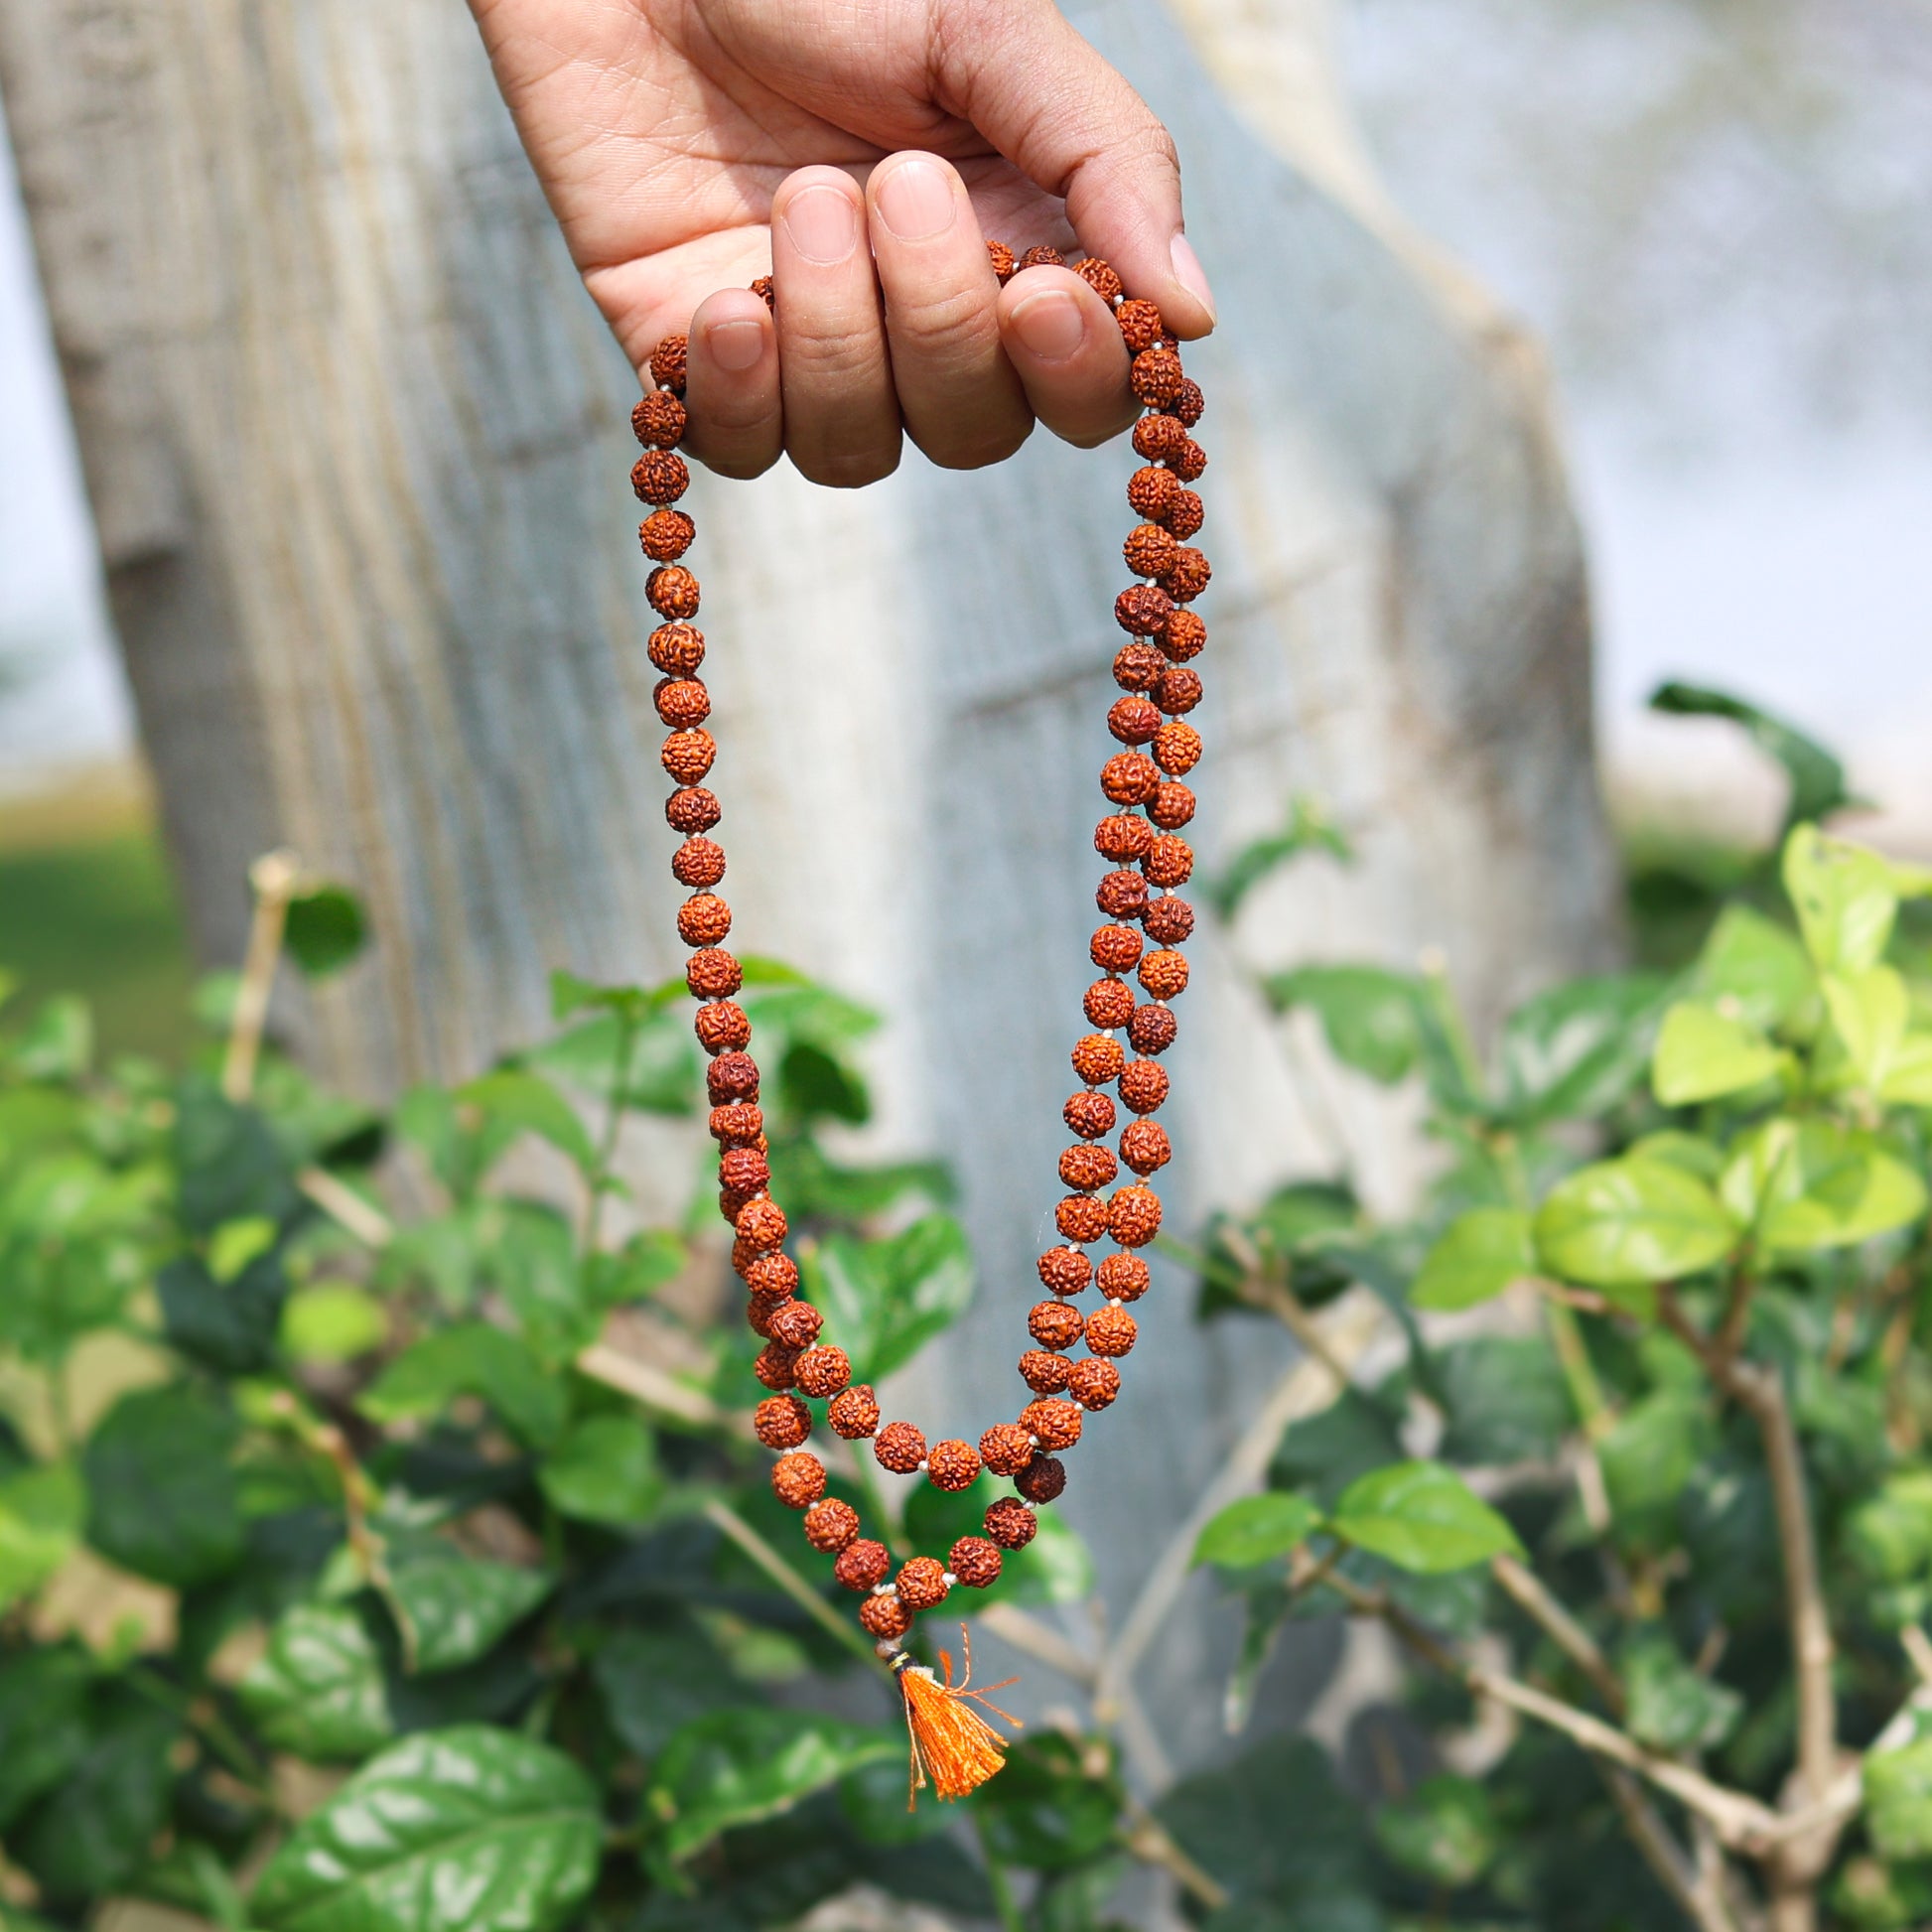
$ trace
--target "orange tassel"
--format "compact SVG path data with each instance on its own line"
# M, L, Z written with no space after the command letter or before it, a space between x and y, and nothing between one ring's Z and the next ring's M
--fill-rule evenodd
M892 1665L902 1693L909 1738L908 1811L915 1809L916 1793L930 1780L942 1802L964 1797L1005 1767L1005 1741L968 1704L968 1700L981 1703L1018 1729L1022 1722L991 1703L987 1692L968 1689L971 1673L970 1639L963 1624L964 1674L958 1686L953 1685L950 1652L938 1652L945 1679L942 1685L930 1669L914 1663L908 1653L900 1652ZM989 1687L996 1692L1017 1681L1017 1677Z

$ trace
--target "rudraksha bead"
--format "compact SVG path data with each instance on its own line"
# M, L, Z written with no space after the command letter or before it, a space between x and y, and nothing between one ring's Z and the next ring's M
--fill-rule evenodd
M1087 1358L1071 1364L1066 1392L1087 1411L1096 1412L1110 1405L1118 1396L1121 1386L1120 1373L1112 1362L1097 1358Z
M646 579L646 596L653 609L666 618L683 621L695 617L700 607L700 585L695 575L681 565L672 564L656 567Z
M1063 1355L1042 1350L1027 1350L1019 1357L1018 1368L1029 1388L1038 1395L1047 1395L1059 1392L1066 1386L1069 1365Z
M796 1385L805 1395L818 1399L834 1397L849 1384L851 1377L851 1361L845 1350L835 1345L818 1343L804 1350L793 1367Z
M958 1583L966 1587L985 1588L997 1582L1002 1572L1003 1561L1000 1549L984 1537L967 1535L961 1537L952 1544L946 1566Z
M1001 1424L986 1431L980 1439L979 1453L987 1469L996 1475L1013 1477L1033 1459L1034 1446L1030 1433L1018 1424Z
M1189 431L1198 423L1204 413L1205 402L1203 393L1198 384L1190 379L1184 379L1181 386L1181 392L1174 405L1174 414Z
M1132 813L1116 813L1101 819L1095 828L1094 845L1100 854L1116 865L1131 863L1141 858L1152 844L1153 832L1147 819Z
M1141 862L1142 871L1150 884L1163 889L1171 889L1185 884L1191 874L1194 856L1191 846L1184 840L1173 834L1163 833L1153 840L1148 853Z
M1152 759L1144 754L1128 752L1114 755L1106 762L1100 775L1104 794L1115 803L1124 805L1145 802L1159 787L1161 772Z
M875 1442L875 1456L882 1466L896 1473L908 1474L916 1471L926 1452L925 1439L917 1427L905 1422L896 1422L885 1425L878 1433Z
M1130 383L1137 398L1151 407L1165 408L1178 399L1184 377L1180 359L1173 350L1157 345L1144 350L1135 356L1130 371Z
M714 1107L720 1107L729 1103L756 1101L759 1095L759 1073L756 1062L749 1053L730 1052L713 1057L706 1069L707 1091Z
M1111 1131L1116 1117L1115 1106L1111 1097L1090 1090L1070 1095L1063 1109L1063 1120L1070 1131L1083 1138L1095 1139Z
M705 889L717 885L726 873L726 858L722 848L707 838L692 836L687 838L672 859L672 872L678 883L690 889Z
M1173 1043L1177 1035L1177 1019L1172 1010L1163 1004L1153 1003L1138 1007L1128 1026L1129 1043L1138 1055L1157 1055L1166 1051Z
M1131 508L1140 516L1147 519L1161 519L1181 485L1170 471L1153 464L1136 471L1127 486L1127 497Z
M682 902L677 913L677 926L680 938L690 947L712 946L721 942L730 932L732 921L732 914L728 903L716 895L700 894Z
M716 744L709 732L697 729L673 731L666 739L660 751L660 762L668 775L680 786L695 785L706 776L715 761Z
M949 1589L944 1566L935 1558L915 1557L901 1565L895 1584L897 1598L907 1609L916 1612L934 1608L945 1599Z
M855 1384L842 1391L829 1404L827 1418L835 1433L847 1440L863 1440L872 1436L880 1426L881 1410L875 1391L870 1385Z
M855 1543L861 1526L857 1511L845 1501L828 1497L812 1506L806 1513L801 1527L811 1546L827 1555L842 1552Z
M767 1447L782 1449L792 1449L803 1443L810 1434L812 1417L805 1404L791 1394L771 1396L760 1402L754 1413L754 1427L759 1441Z
M1145 415L1135 425L1131 442L1136 453L1149 463L1169 463L1179 453L1188 441L1184 426L1173 415Z
M1155 1111L1165 1102L1170 1086L1169 1074L1156 1060L1142 1058L1134 1060L1124 1068L1117 1083L1117 1090L1123 1103L1135 1114L1147 1114Z
M1124 690L1146 694L1156 689L1169 661L1157 644L1136 639L1122 646L1113 660L1112 674L1116 683Z
M1183 435L1179 445L1166 460L1182 483L1190 483L1200 477L1207 465L1206 455L1199 445Z
M1132 991L1122 979L1110 976L1092 983L1083 998L1083 1011L1090 1025L1103 1030L1113 1031L1124 1027L1130 1019L1134 1002Z
M834 1579L846 1588L863 1592L873 1590L891 1573L891 1553L884 1544L869 1538L850 1542L841 1553L834 1567Z
M1151 901L1145 917L1145 925L1149 936L1160 946L1182 944L1191 934L1194 926L1194 913L1190 903L1178 897L1167 896Z
M725 999L740 990L743 984L743 970L737 958L729 952L718 948L702 948L692 953L687 961L685 975L687 986L694 996L703 999Z
M1154 701L1161 711L1171 716L1182 716L1194 709L1203 695L1202 683L1197 673L1179 666L1171 666L1162 676L1153 693Z
M710 714L709 692L701 681L694 679L668 678L660 681L653 694L654 706L661 721L672 730L688 729L702 724Z
M768 1185L770 1174L767 1157L752 1148L735 1148L724 1153L720 1159L718 1175L722 1186L755 1193ZM783 1338L790 1342L794 1339L788 1332ZM801 1304L801 1309L811 1305Z
M1172 1157L1172 1147L1166 1130L1157 1123L1150 1120L1136 1120L1123 1131L1119 1145L1120 1159L1134 1173L1144 1175L1155 1172L1167 1165Z
M1143 745L1153 738L1162 725L1162 715L1158 707L1148 698L1130 693L1117 700L1107 715L1108 732L1119 742L1129 746Z
M1115 600L1115 619L1121 628L1139 636L1160 636L1173 608L1173 601L1165 591L1154 585L1137 584L1121 592Z
M1101 1262L1097 1271L1097 1281L1101 1294L1112 1302L1131 1303L1145 1295L1151 1285L1151 1272L1145 1259L1137 1254L1121 1253L1108 1256Z
M648 447L670 449L682 438L686 424L686 413L682 403L673 395L659 391L646 393L632 409L631 426L637 442Z
M1076 1405L1054 1400L1041 1400L1028 1404L1018 1419L1019 1426L1028 1430L1043 1449L1056 1450L1073 1447L1079 1440L1081 1432L1081 1413Z
M1132 1350L1139 1332L1134 1317L1123 1309L1110 1304L1104 1304L1086 1318L1085 1338L1091 1355L1110 1358L1123 1356Z
M746 1272L746 1280L753 1293L766 1299L781 1299L794 1295L800 1280L796 1263L783 1254L763 1254L753 1260Z
M1194 814L1196 802L1192 789L1177 781L1170 780L1159 786L1154 796L1147 804L1147 815L1155 825L1168 830L1176 830L1190 822Z
M1029 1331L1044 1350L1062 1350L1073 1345L1083 1333L1083 1321L1078 1311L1059 1301L1046 1301L1035 1305L1030 1312Z
M818 1457L806 1451L793 1451L780 1456L771 1469L771 1484L774 1495L788 1507L801 1510L808 1508L823 1496L826 1484L826 1470Z
M768 1320L772 1338L783 1346L800 1351L809 1350L816 1341L823 1327L823 1313L809 1302L788 1300L781 1304ZM794 1372L803 1365L802 1353L799 1363L795 1365Z
M1207 626L1198 614L1190 610L1176 610L1172 617L1158 644L1167 657L1177 663L1186 661L1199 654L1207 640Z
M753 1296L747 1303L747 1321L754 1333L766 1340L770 1339L770 1319L777 1310L785 1304Z
M689 470L681 456L669 449L648 449L637 460L631 472L632 488L640 500L661 506L676 502L689 487Z
M775 284L773 278L769 276L756 278L750 285L750 291L763 301L768 310L775 311Z
M723 1143L736 1145L753 1143L761 1138L763 1131L761 1109L742 1102L715 1106L710 1113L708 1124L711 1137Z
M1020 270L1042 266L1065 266L1064 255L1056 248L1043 244L1028 248L1019 258L1018 266Z
M1160 340L1164 326L1159 309L1154 303L1141 299L1131 299L1121 303L1115 312L1115 318L1130 353L1138 354L1155 345Z
M1113 304L1119 301L1124 292L1120 276L1106 261L1089 256L1072 265L1073 271L1100 295L1103 301Z
M1119 920L1138 919L1145 909L1148 898L1148 883L1141 873L1127 869L1120 869L1104 875L1095 892L1096 907L1106 916Z
M1156 999L1171 1000L1181 995L1189 982L1189 967L1185 955L1173 949L1161 949L1145 956L1140 964L1137 976L1143 988Z
M799 1351L774 1341L767 1344L754 1361L754 1372L758 1380L767 1388L780 1392L790 1389L794 1384L794 1368Z
M967 1489L978 1478L981 1467L981 1454L971 1444L955 1439L947 1439L932 1445L927 1453L927 1478L936 1487L949 1493Z
M1070 1062L1078 1078L1086 1085L1099 1086L1117 1078L1125 1063L1125 1053L1119 1041L1104 1033L1083 1036L1075 1045L1070 1055Z
M1025 1502L1013 1497L1002 1497L990 1504L985 1511L983 1526L986 1536L997 1546L1005 1550L1018 1550L1027 1546L1037 1533L1037 1518Z
M1077 1247L1061 1246L1045 1250L1038 1259L1037 1272L1042 1285L1054 1296L1078 1295L1089 1285L1092 1277L1092 1265L1088 1257Z
M1170 563L1161 574L1161 583L1177 604L1183 604L1202 594L1211 580L1211 568L1204 554L1197 549L1182 545L1175 550Z
M1004 242L988 239L986 246L990 264L998 280L1004 285L1017 270L1017 262L1013 250Z
M649 359L650 374L660 387L682 397L686 381L688 350L688 338L681 333L664 337L653 350Z
M1061 1199L1055 1210L1055 1224L1062 1236L1070 1242L1082 1243L1097 1240L1107 1233L1108 1217L1106 1203L1085 1194L1068 1194Z
M1065 1465L1052 1455L1040 1454L1013 1479L1022 1496L1032 1503L1040 1504L1052 1502L1063 1491L1066 1479ZM1081 1413L1073 1404L1062 1404L1073 1416ZM988 1534L993 1534L989 1523Z
M729 1223L735 1222L738 1216L757 1195L752 1191L721 1188L718 1198L720 1216Z
M883 1642L892 1642L904 1635L914 1621L911 1609L895 1594L873 1594L860 1606L859 1619L868 1633Z
M1119 973L1132 970L1141 955L1144 944L1142 937L1129 926L1116 923L1098 928L1090 941L1090 958L1095 966L1104 971Z
M689 837L695 837L714 829L722 816L720 803L711 791L699 786L683 786L671 793L666 802L665 817L671 829Z
M1204 505L1202 499L1196 492L1179 487L1159 520L1181 542L1185 542L1200 531L1204 523Z
M750 1202L737 1218L736 1231L739 1240L756 1249L774 1249L781 1245L789 1228L783 1211L774 1201L763 1199Z
M1081 1142L1063 1151L1057 1164L1060 1181L1069 1188L1088 1191L1108 1185L1116 1176L1118 1165L1114 1152L1102 1146Z
M665 563L675 561L687 551L695 539L696 527L688 513L660 506L638 525L639 544L645 555L655 562Z
M706 649L704 633L694 625L684 622L668 622L652 631L648 644L648 655L653 666L665 675L686 676L694 674L702 664Z
M1173 534L1159 523L1145 522L1133 528L1123 545L1123 559L1132 574L1145 578L1161 578L1173 567L1178 546Z
M1189 725L1179 720L1162 725L1154 736L1152 754L1154 760L1163 771L1173 776L1182 776L1197 763L1202 752L1202 744L1198 733Z

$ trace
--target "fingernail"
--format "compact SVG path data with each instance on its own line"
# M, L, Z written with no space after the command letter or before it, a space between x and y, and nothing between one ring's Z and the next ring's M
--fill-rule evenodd
M1047 361L1065 359L1081 345L1086 328L1078 301L1064 288L1054 288L1023 299L1012 313L1012 325L1026 349Z
M1210 320L1215 319L1216 311L1212 293L1198 259L1183 233L1175 233L1171 251L1174 276L1181 285L1200 300L1207 310Z
M794 248L805 259L819 265L834 265L846 259L857 244L860 232L858 211L850 195L829 186L805 187L788 202L782 221Z
M711 323L705 330L705 350L715 364L725 372L740 373L756 365L763 352L763 330L759 323L750 317Z
M888 172L878 191L877 203L884 224L898 240L920 241L938 235L951 226L957 211L951 184L945 173L932 163L917 160L902 162Z

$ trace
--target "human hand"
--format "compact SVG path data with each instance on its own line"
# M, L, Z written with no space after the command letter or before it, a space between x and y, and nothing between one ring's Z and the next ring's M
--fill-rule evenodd
M1183 237L1174 148L1147 105L1045 0L471 0L504 95L586 285L638 369L663 335L689 332L687 449L726 476L756 476L787 452L803 475L826 484L861 485L896 469L903 432L938 465L968 469L1004 460L1039 421L1075 444L1102 442L1133 419L1127 354L1106 303L1067 268L1033 267L1000 287L983 243L1080 245L1112 263L1132 294L1155 300L1177 337L1205 335L1215 319L1205 280ZM745 285L768 271L775 281L775 315Z

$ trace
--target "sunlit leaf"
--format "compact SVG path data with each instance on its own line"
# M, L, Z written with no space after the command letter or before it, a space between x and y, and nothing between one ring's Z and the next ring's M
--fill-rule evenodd
M1475 1306L1496 1296L1516 1281L1535 1274L1537 1266L1529 1215L1516 1209L1484 1207L1468 1210L1451 1222L1431 1248L1414 1283L1410 1299L1415 1308L1436 1311L1455 1311Z
M1653 1087L1659 1103L1671 1107L1689 1105L1756 1087L1774 1076L1786 1058L1780 1049L1748 1023L1697 1002L1680 1002L1667 1012L1657 1043L1653 1067Z
M1301 1544L1321 1522L1321 1512L1306 1498L1289 1492L1270 1491L1237 1500L1219 1510L1203 1527L1195 1543L1191 1561L1196 1565L1211 1563L1227 1568L1247 1569L1286 1554Z
M1349 1485L1335 1506L1330 1527L1345 1541L1403 1569L1427 1575L1459 1570L1502 1553L1521 1554L1521 1544L1505 1519L1471 1492L1458 1476L1438 1462L1409 1461L1368 1473Z
M1627 1159L1580 1169L1553 1189L1535 1219L1535 1237L1544 1265L1561 1280L1613 1290L1645 1286L1695 1273L1722 1259L1734 1246L1738 1232L1716 1193L1694 1174L1673 1164Z

